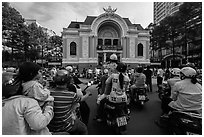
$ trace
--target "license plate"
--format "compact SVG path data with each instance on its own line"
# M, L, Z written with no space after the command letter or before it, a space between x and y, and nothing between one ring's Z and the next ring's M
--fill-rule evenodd
M189 132L187 132L187 135L200 135L195 133Z
M145 96L143 95L139 95L139 100L145 100Z
M121 117L120 117L116 119L118 127L122 126L127 125L127 121L125 116Z

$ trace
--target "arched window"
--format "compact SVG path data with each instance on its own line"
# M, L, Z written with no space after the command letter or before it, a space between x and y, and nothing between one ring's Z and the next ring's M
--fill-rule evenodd
M70 55L76 55L76 43L75 42L71 42L70 45Z
M143 56L143 44L139 43L138 46L138 56Z

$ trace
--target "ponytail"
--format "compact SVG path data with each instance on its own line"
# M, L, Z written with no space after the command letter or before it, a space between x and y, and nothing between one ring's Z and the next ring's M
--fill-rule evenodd
M121 74L120 72L119 77L120 88L123 89L124 77L122 73Z
M192 83L195 84L198 82L196 78L197 77L192 77L191 80Z

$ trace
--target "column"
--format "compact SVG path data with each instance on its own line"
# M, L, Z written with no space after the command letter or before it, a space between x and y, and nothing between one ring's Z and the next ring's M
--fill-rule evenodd
M104 52L103 56L104 54L104 62L106 62L106 53Z

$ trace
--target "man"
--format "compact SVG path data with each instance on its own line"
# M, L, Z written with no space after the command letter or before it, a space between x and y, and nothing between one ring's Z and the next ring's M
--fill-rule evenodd
M148 65L146 70L144 70L144 73L146 77L146 83L150 92L152 92L152 77L153 73L150 69L150 65L149 67Z
M74 107L75 109L76 104L80 102L82 98L83 97L78 96L76 92L77 91L68 91L67 88L67 83L69 82L70 78L69 79L67 70L58 70L54 79L54 80L56 84L56 88L51 91L51 94L54 98L54 117L48 126L51 132L67 132L74 135L87 135L88 133L87 126L76 117ZM73 85L73 88L70 87L70 89L76 89ZM89 96L89 93L87 93L86 96Z

